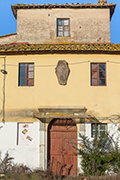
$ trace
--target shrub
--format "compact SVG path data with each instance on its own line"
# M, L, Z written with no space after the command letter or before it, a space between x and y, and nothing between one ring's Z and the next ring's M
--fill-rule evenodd
M6 173L11 171L12 167L12 160L15 158L11 157L7 157L7 155L2 162L0 164L0 173Z
M81 164L84 174L89 175L102 175L104 174L106 170L111 170L114 172L118 172L120 167L120 153L119 149L118 144L113 141L112 137L110 137L108 133L105 134L103 133L99 135L98 134L97 128L96 126L95 134L92 140L85 136L80 134L80 136L81 146L84 148L78 148L78 155L81 155L82 159Z

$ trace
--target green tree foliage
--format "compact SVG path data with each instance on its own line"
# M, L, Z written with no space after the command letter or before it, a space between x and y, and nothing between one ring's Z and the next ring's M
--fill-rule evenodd
M106 170L111 170L115 172L118 172L120 167L120 153L118 145L118 143L115 143L108 133L103 133L99 135L98 134L97 125L96 127L95 134L93 138L91 140L83 135L80 134L80 142L81 146L78 149L78 155L81 155L82 159L81 164L84 174L89 175L102 175L104 174Z

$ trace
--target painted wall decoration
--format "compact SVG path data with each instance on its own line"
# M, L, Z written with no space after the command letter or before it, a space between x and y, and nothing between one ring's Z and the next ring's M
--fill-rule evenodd
M79 148L84 149L86 147L84 145L80 144L79 143Z
M16 144L21 145L32 145L33 143L33 123L18 123L18 143Z
M67 83L68 77L70 73L70 70L68 64L65 60L61 60L59 61L58 62L56 69L55 67L55 72L57 76L59 84L62 85L66 85Z
M29 131L26 129L25 129L21 132L24 134L25 134Z

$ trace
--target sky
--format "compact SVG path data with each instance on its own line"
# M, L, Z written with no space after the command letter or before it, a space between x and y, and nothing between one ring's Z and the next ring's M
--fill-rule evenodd
M25 4L33 4L31 3L37 4L41 4L45 3L46 4L50 3L54 4L56 3L60 4L63 3L63 4L67 3L71 4L72 3L77 3L77 2L81 4L82 3L96 3L99 1L97 0L73 0L56 0L58 1L52 0L18 0L0 0L0 36L3 35L11 33L16 33L16 20L13 15L11 8L11 5L16 4L24 3ZM113 3L117 4L114 14L111 20L111 42L114 43L120 43L120 0L107 0L107 3Z

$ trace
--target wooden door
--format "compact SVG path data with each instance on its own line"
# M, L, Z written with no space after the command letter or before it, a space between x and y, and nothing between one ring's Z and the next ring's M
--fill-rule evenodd
M50 123L48 131L48 158L50 162L50 166L52 171L57 175L59 174L64 175L76 175L77 173L77 156L74 154L78 152L77 151L73 146L77 147L77 130L76 125L73 120L69 119L58 119L54 120Z

